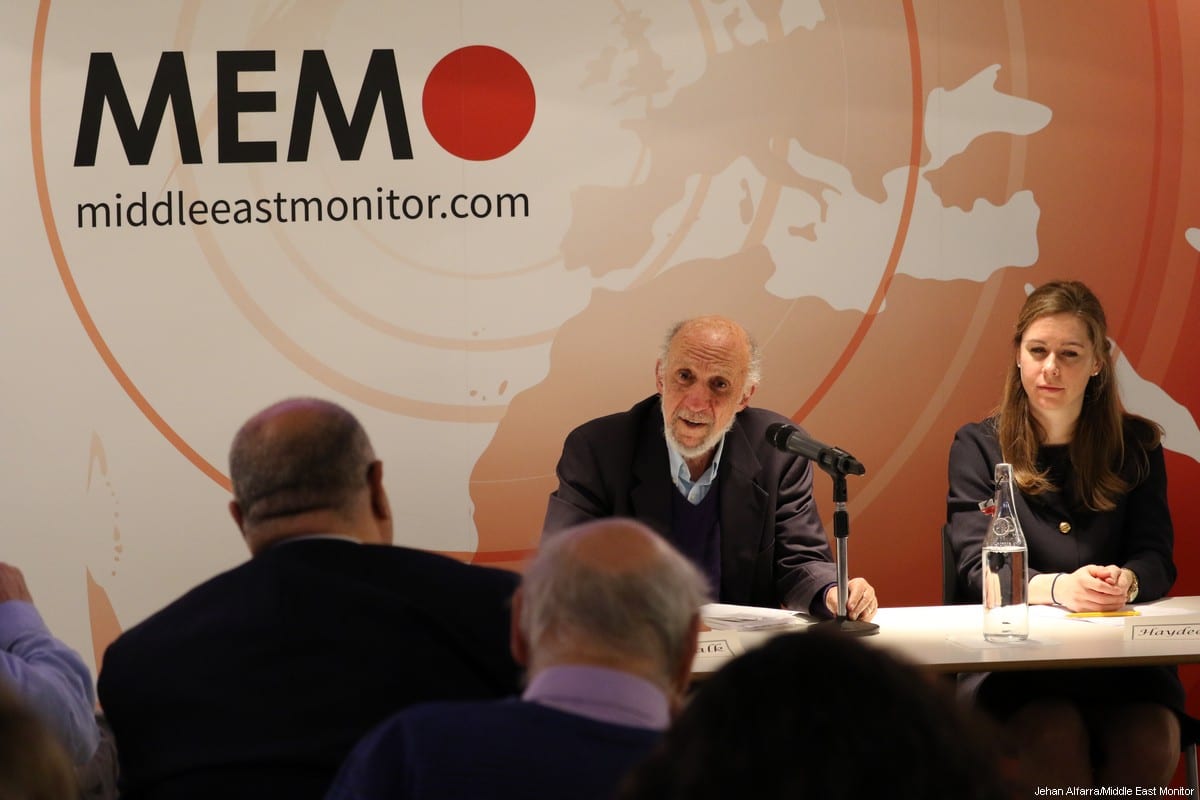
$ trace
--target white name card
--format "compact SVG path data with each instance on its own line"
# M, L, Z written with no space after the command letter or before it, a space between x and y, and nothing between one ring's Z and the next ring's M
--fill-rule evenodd
M727 630L720 631L701 631L692 671L695 673L716 671L728 661L743 653L744 649L737 631Z
M1129 619L1126 628L1127 637L1134 641L1159 642L1175 641L1200 640L1200 615L1182 615L1170 617L1156 616Z

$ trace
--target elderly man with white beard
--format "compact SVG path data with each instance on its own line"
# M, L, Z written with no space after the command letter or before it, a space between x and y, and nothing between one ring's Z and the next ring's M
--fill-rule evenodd
M589 421L567 435L557 469L558 489L551 494L543 527L543 538L586 520L614 516L634 517L656 530L696 564L707 577L714 596L721 602L800 610L829 617L837 608L836 569L812 494L812 463L800 455L781 451L767 441L767 428L774 423L791 424L784 415L748 406L760 380L760 354L744 327L721 316L704 316L680 322L669 330L655 367L657 393L626 411ZM846 616L868 621L879 608L874 590L864 578L849 581Z

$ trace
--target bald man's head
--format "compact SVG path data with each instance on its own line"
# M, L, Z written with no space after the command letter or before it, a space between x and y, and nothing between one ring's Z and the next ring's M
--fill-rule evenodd
M746 330L730 319L718 315L690 319L673 326L666 337L655 368L656 387L661 399L665 437L670 447L686 460L695 480L709 466L717 447L734 423L737 414L746 408L757 387L760 369L758 349Z
M760 384L762 372L762 352L757 342L743 326L730 318L718 315L706 315L691 318L677 322L670 327L660 344L658 366L660 370L668 367L673 348L705 346L713 350L720 351L723 357L734 364L736 370L744 373L744 383L738 389L743 394Z
M647 527L632 519L610 518L581 525L548 538L526 572L521 591L519 624L535 665L541 656L558 663L569 662L575 657L620 668L625 664L649 665L663 683L674 677L682 666L690 665L700 604L706 601L706 580L689 561Z
M312 398L295 398L276 403L255 415L243 425L233 440L229 456L235 518L248 536L259 528L286 526L288 521L315 515L352 520L363 512L364 500L369 503L373 485L381 480L381 470L365 431L354 416L336 404Z

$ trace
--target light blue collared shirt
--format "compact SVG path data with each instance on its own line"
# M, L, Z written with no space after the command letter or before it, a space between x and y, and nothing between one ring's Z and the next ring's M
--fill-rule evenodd
M707 495L717 475L724 444L724 435L716 446L712 461L703 474L693 482L690 477L690 471L683 457L671 445L668 440L667 446L670 468L673 483L684 497L693 505L698 505Z
M76 764L86 763L97 749L100 734L95 721L95 696L91 674L79 655L49 633L36 608L30 603L19 599L0 603L0 684L13 691L56 736Z

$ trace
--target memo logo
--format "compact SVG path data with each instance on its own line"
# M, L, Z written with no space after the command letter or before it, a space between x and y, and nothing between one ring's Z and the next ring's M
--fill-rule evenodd
M444 150L464 160L487 161L506 155L523 141L532 125L536 104L535 89L525 68L507 52L491 46L475 45L452 50L431 69L424 86L421 108L430 134ZM95 166L104 107L108 107L130 166L149 164L169 101L183 164L204 163L184 53L177 51L162 52L140 122L136 121L113 53L96 51L90 55L74 159L75 167ZM359 160L378 105L382 105L393 160L413 159L406 111L394 51L377 49L371 52L352 115L347 115L324 50L305 50L301 58L287 152L287 162L307 161L318 101L341 161ZM245 91L238 88L241 73L275 72L276 51L266 50L216 52L216 123L218 163L270 163L278 161L278 142L242 139L240 125L243 114L277 112L277 97L274 91Z

